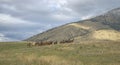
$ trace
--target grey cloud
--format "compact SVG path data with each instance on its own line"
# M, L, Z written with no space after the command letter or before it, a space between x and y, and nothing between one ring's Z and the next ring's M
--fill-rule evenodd
M65 7L71 8L70 9L74 10L74 12L78 13L82 18L82 16L93 15L91 14L95 15L98 15L110 10L114 8L120 7L119 3L120 1L120 0L78 0L72 1L74 0L68 0L69 4Z
M13 11L14 15L13 13L12 15L20 17L25 19L34 21L35 22L41 22L41 24L44 20L44 22L48 22L50 20L56 21L58 20L50 16L55 15L57 15L62 14L69 17L70 16L71 18L76 17L80 17L90 15L96 15L97 12L97 14L99 13L101 14L102 12L107 10L107 11L111 9L112 8L118 7L120 6L119 4L120 0L49 0L51 1L43 0L23 0L25 1L17 0L11 0L11 2L7 1L9 2L4 2L4 4L8 5L15 8L17 12L18 11L20 11L15 13L15 11ZM62 3L63 1L63 4L60 4ZM59 3L60 1L61 3ZM67 3L64 3L65 2ZM49 20L46 20L47 19ZM64 19L63 20L64 22Z
M41 32L51 28L55 26L51 25L48 25L36 23L24 20L14 17L10 15L4 14L0 14L0 33L4 33L5 36L9 38L11 37L12 38L21 40L31 36L33 35ZM4 38L3 36L1 39Z
M4 35L5 34L0 33L0 40L1 42L12 41L16 41L14 40L19 41L17 39L9 38Z
M5 38L17 39L19 40L24 39L38 33L49 29L53 27L68 23L92 17L103 13L114 8L120 7L119 3L120 1L120 0L0 0L0 33L4 34L5 36Z
M50 23L48 22L53 23L51 22L57 23L55 22L60 20L55 19L53 15L57 15L62 13L62 14L66 15L66 14L68 11L64 10L64 7L61 7L60 9L60 3L56 4L58 1L56 1L55 3L51 3L51 1L53 1L53 2L56 0L52 0L47 2L48 1L42 0L34 0L36 1L31 0L27 0L23 1L19 0L12 0L12 2L8 2L10 1L6 2L5 0L4 4L2 1L2 5L6 5L10 7L14 7L14 10L12 10L9 8L5 9L7 8L1 7L2 11L3 9L2 13L5 13L10 14L16 17L20 17L24 19L28 20L32 21L31 20L35 22L41 22L42 24L43 21L47 23ZM62 22L64 19L61 21ZM58 9L57 7L58 5ZM67 12L65 13L63 12ZM69 18L69 15L68 16Z

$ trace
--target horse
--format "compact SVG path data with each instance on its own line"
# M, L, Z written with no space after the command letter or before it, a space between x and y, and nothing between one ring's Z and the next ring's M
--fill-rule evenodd
M27 46L32 47L30 46L35 46L36 44L36 42L28 42Z
M54 42L52 41L46 41L41 43L43 44L41 45L50 45Z
M64 43L70 43L74 42L74 39L67 39L69 40L64 40L59 42L63 44Z

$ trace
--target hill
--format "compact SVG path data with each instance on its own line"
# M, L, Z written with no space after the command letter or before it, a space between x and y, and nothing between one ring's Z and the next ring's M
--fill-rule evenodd
M109 40L116 41L120 40L120 8L115 8L117 9L114 9L102 15L94 17L94 18L89 19L80 21L67 24L54 28L39 34L33 36L25 40L28 41L57 41L59 42L63 40L74 39L75 39L75 41L93 40Z

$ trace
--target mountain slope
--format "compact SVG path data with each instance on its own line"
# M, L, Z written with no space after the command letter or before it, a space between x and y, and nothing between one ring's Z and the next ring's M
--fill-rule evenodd
M33 41L47 41L45 40L52 41L60 41L64 40L71 39L78 36L82 36L88 33L89 31L85 29L77 27L70 25L63 25L63 26L55 28L46 32L36 35L28 39L28 40Z
M94 18L89 19L77 22L71 23L58 27L51 29L42 33L36 35L25 40L28 41L60 41L64 40L73 39L73 38L75 39L77 38L79 40L96 40L94 39L99 40L111 40L113 41L120 40L120 8L116 8L118 9L114 9L102 15L98 16Z
M90 19L91 21L96 22L100 22L105 25L108 25L112 28L116 30L120 30L120 8L115 8L117 9L114 9L103 15Z

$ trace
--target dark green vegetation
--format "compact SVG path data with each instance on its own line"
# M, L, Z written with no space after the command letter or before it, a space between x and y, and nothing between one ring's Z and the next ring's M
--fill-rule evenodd
M28 43L24 42L14 42L0 43L0 65L120 65L120 42L113 42L107 41L105 42L83 42L75 44L60 44L52 45L40 46L34 47L36 46L31 47L27 47L26 44Z

